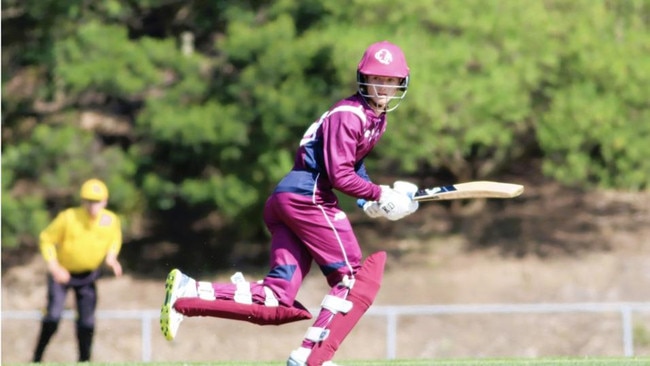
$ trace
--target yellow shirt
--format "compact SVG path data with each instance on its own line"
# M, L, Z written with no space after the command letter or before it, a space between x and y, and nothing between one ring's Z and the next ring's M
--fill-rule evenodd
M118 217L111 211L104 209L93 220L83 207L67 209L59 213L55 219L40 234L40 249L44 259L48 262L55 259L65 268L72 273L91 271L100 267L108 253L119 253L122 243L121 225Z

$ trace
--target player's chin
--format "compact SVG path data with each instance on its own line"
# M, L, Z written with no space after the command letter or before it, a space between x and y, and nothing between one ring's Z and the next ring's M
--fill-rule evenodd
M385 108L388 104L390 100L390 98L388 97L384 97L380 96L378 97L373 97L373 102L378 106L382 108Z

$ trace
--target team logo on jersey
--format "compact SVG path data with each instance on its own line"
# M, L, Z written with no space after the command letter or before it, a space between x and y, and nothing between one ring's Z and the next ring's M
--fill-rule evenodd
M347 217L346 216L345 212L341 211L338 211L334 216L334 221L338 221L343 220Z
M371 141L377 138L379 134L379 130L375 129L369 129L364 132L364 137L369 141Z
M391 53L386 49L380 49L380 50L376 52L374 56L376 60L383 64L388 65L393 62L393 57Z
M99 220L99 226L110 226L112 223L112 219L110 215L106 214L102 214Z

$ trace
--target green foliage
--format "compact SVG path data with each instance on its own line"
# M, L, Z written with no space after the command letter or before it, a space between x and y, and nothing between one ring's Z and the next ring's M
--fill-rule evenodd
M236 108L232 106L226 106L213 102L207 102L203 105L197 104L191 104L182 110L165 100L152 100L138 118L138 123L141 132L146 132L147 136L157 141L166 142L189 147L209 143L220 145L240 145L247 142L245 126L239 125L236 116Z
M648 189L650 166L650 103L650 1L573 0L435 1L380 0L374 1L298 1L179 2L110 0L105 2L3 1L3 89L11 92L3 94L3 213L25 210L34 220L15 214L3 218L3 243L18 243L36 234L47 205L51 211L74 201L78 184L91 174L106 179L111 189L111 204L129 220L145 217L160 221L181 211L188 222L200 222L205 212L214 211L241 238L262 235L261 209L267 194L292 165L294 150L303 131L336 100L356 91L355 71L363 49L369 44L385 38L402 46L411 68L411 82L405 102L389 117L388 133L368 161L373 178L379 178L383 167L393 176L429 176L439 171L449 172L454 180L483 179L500 175L514 163L542 159L544 173L566 184L633 190ZM81 112L91 111L124 122L119 132L79 124Z
M127 30L120 26L98 24L96 21L80 25L77 33L57 43L55 50L57 59L56 76L61 78L72 93L78 93L89 88L95 88L120 97L143 92L147 89L161 83L164 75L155 68L149 57L149 52L155 57L165 50L174 51L173 40L168 40L164 42L129 42L127 38Z
M2 201L2 235L1 239L3 248L14 248L25 242L33 244L35 235L47 225L48 220L48 216L42 195L32 192L29 194L12 194L11 189L15 182L15 176L13 171L5 169L3 158Z
M22 244L29 243L34 244L38 233L47 225L50 218L44 206L44 201L42 197L23 195L15 198L3 189L2 196L2 248L16 248Z
M31 139L6 147L3 156L3 171L12 171L14 179L27 179L40 181L46 189L62 189L59 187L69 187L69 183L82 180L93 172L89 160L93 157L92 150L93 135L68 125L57 127L41 124L34 128ZM65 161L65 165L58 162Z
M649 2L629 2L630 8L621 7L612 13L607 8L607 1L596 6L590 5L581 9L586 16L555 30L557 37L564 42L559 55L561 61L555 85L548 87L546 92L551 101L549 111L542 116L538 129L539 142L548 156L544 166L544 172L564 182L580 185L597 185L607 187L636 190L647 188L650 163L646 158L650 152L650 146L646 143L650 137L650 103L648 97L650 93L650 48L648 41L648 25L642 23L629 11L634 11L640 16L650 14Z
M97 152L96 143L91 132L82 130L70 125L54 126L42 124L34 128L31 139L7 146L3 146L2 171L2 224L3 246L14 246L21 241L33 242L55 212L49 213L45 203L48 199L53 201L53 209L57 211L78 202L77 192L82 182L91 177L98 177L106 182L110 191L110 204L120 208L120 214L125 214L127 227L131 216L141 209L137 189L133 186L131 177L135 171L135 167L119 148L109 147Z

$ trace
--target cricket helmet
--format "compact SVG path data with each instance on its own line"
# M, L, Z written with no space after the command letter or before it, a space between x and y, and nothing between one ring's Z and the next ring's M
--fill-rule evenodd
M393 77L402 79L401 83L398 87L398 93L390 99L398 100L397 104L386 110L389 111L394 110L404 97L405 97L409 82L409 70L404 53L398 46L387 41L381 41L372 44L366 49L357 67L357 81L359 93L366 98L370 98L374 96L369 93L368 88L371 84L367 83L366 76L371 75Z
M83 199L95 201L100 201L107 200L109 195L108 188L101 180L93 178L86 181L82 184L80 191L80 197Z
M387 41L382 41L370 45L365 51L363 56L358 65L358 72L365 75L371 75L388 76L402 78L407 78L409 75L409 69L403 52L398 46Z

